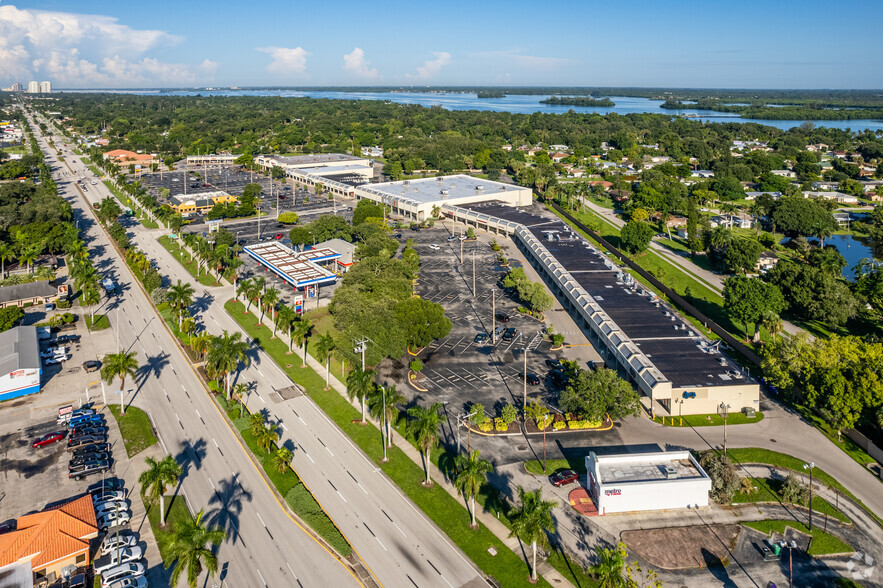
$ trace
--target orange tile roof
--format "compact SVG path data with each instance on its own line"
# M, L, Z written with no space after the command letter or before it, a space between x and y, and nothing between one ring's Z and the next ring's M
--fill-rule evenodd
M54 562L88 550L89 540L97 536L97 524L91 496L87 495L57 507L21 517L17 521L17 530L0 536L0 567L10 564L30 559L33 570L38 570Z

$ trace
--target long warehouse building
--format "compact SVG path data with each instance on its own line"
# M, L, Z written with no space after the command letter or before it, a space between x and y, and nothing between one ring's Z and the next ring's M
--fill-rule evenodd
M551 290L589 336L608 366L617 369L651 399L651 409L655 413L675 415L710 414L724 409L733 412L759 408L759 385L751 376L678 315L675 310L635 280L601 251L558 219L551 219L520 210L507 203L488 202L463 207L447 204L442 207L442 213L460 222L493 232L509 235L548 284Z

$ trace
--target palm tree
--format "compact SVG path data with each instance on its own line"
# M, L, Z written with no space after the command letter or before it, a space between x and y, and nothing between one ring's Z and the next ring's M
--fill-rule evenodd
M190 339L190 346L197 354L198 352L204 361L205 355L209 349L214 338L206 329L198 333L191 336Z
M412 416L413 420L409 421L407 427L408 432L414 437L424 454L424 463L426 478L424 483L428 486L431 482L430 477L430 453L432 449L436 444L438 440L438 432L441 404L435 402L431 407L427 408L418 406L408 409L408 414Z
M287 331L290 336L291 327L297 316L293 308L284 304L278 311L274 320L274 325L273 336L275 339L276 333L276 328L281 327Z
M273 458L273 464L274 468L278 473L282 474L289 468L293 455L291 451L288 448L282 447L275 452Z
M250 308L250 306L253 301L257 301L260 297L263 289L262 283L258 280L263 280L263 278L256 278L251 281L248 289L246 293L248 300L246 308L246 313Z
M350 400L357 399L361 402L361 422L365 423L366 399L374 389L374 370L364 370L357 366L347 377L346 383L347 385L347 395Z
M184 311L193 301L194 288L188 283L184 283L180 280L175 284L171 285L168 290L168 299L179 320L179 331L181 328L181 324L183 319Z
M242 418L245 405L250 389L250 385L243 383L239 383L234 386L232 393L233 398L239 402L240 406L240 411L239 415L241 419Z
M120 377L120 410L121 414L125 414L125 380L127 376L134 377L139 365L135 351L129 352L121 350L117 353L104 355L101 373L102 378L107 384L111 384L114 378Z
M398 392L394 384L385 388L375 387L375 392L368 398L371 415L384 423L384 427L386 431L386 442L388 447L392 447L391 436L391 423L397 418L399 410L396 405L405 403L407 400L405 396Z
M279 290L271 287L265 291L262 297L263 306L262 307L261 321L262 321L264 308L271 310L274 318L275 318L275 309L279 299Z
M210 577L218 571L218 560L209 545L220 545L225 539L228 533L221 527L211 527L203 526L201 522L204 513L204 509L197 514L195 519L186 519L176 523L175 530L168 548L168 552L171 557L165 567L170 567L173 562L177 562L170 577L170 586L176 586L182 574L186 569L187 575L187 582L190 588L196 588L199 575L205 569Z
M248 279L243 280L238 282L235 289L237 298L244 296L247 300L249 297L249 292L252 286L252 281ZM246 310L247 313L247 307Z
M760 319L759 324L765 328L770 334L774 341L776 337L783 329L783 322L779 315L773 311L767 310L762 315ZM759 331L756 331L755 342L759 339Z
M302 319L293 323L293 339L298 345L302 347L302 368L306 368L306 344L313 328L313 325L311 320L307 318L300 318Z
M326 366L326 375L325 390L329 390L330 370L330 359L335 348L335 344L332 336L327 333L322 333L318 338L315 349L317 358L321 362L325 362Z
M265 428L266 417L264 413L259 411L252 414L249 419L252 434L256 436Z
M43 250L42 244L36 244L31 246L23 247L18 256L20 263L26 263L28 272L30 273L32 263L39 258Z
M5 242L0 242L0 279L5 278L5 261L13 259L15 257L14 250L10 244Z
M616 548L603 548L599 545L595 547L597 561L589 567L589 573L593 575L597 581L598 588L624 588L630 585L627 578L623 573L623 567L625 566L627 553L624 546L620 543Z
M518 490L520 505L509 512L509 518L512 524L511 537L515 536L524 543L530 543L532 550L531 581L536 582L537 578L536 563L537 543L544 546L548 544L548 539L546 532L555 532L555 523L550 512L558 505L553 501L542 501L541 488L531 492L527 492L519 485Z
M273 446L278 440L279 436L277 427L273 425L263 426L256 436L256 443L269 454Z
M464 497L470 500L471 524L473 528L477 527L476 521L475 500L475 495L480 491L481 487L487 480L487 474L495 469L489 461L480 458L478 450L473 450L468 456L461 454L457 456L455 461L458 472L454 481L455 485L464 495Z
M237 269L245 263L235 255L226 261L227 270L233 272L233 282L234 290L237 286L238 273Z
M182 473L182 468L170 454L165 457L159 461L152 457L145 458L148 468L139 476L138 481L141 485L141 495L147 499L149 503L155 504L158 498L160 505L160 516L161 526L165 526L165 517L164 496L167 486L176 485Z
M230 335L225 329L221 336L214 338L206 356L207 367L213 372L224 378L224 385L227 400L230 401L230 373L237 370L240 362L247 365L251 362L247 354L249 344L241 340L242 336L239 332Z

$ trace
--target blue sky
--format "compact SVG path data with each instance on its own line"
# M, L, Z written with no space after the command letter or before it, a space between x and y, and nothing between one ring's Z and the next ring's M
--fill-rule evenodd
M791 88L882 88L883 84L879 26L883 2L863 0L849 3L849 10L818 0L749 0L740 2L656 1L512 2L451 0L443 4L395 0L375 3L338 0L334 2L153 0L132 10L130 2L41 0L12 3L0 0L0 84L46 78L59 88L204 86L211 85L544 85Z

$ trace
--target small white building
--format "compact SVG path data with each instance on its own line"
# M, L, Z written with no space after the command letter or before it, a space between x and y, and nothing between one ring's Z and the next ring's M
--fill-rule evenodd
M3 401L39 392L41 388L41 381L42 366L39 356L37 330L36 326L19 326L0 333L0 401Z
M672 509L693 508L708 505L711 480L689 451L606 455L598 455L592 451L585 459L587 474L587 491L594 501L600 515L614 513Z

